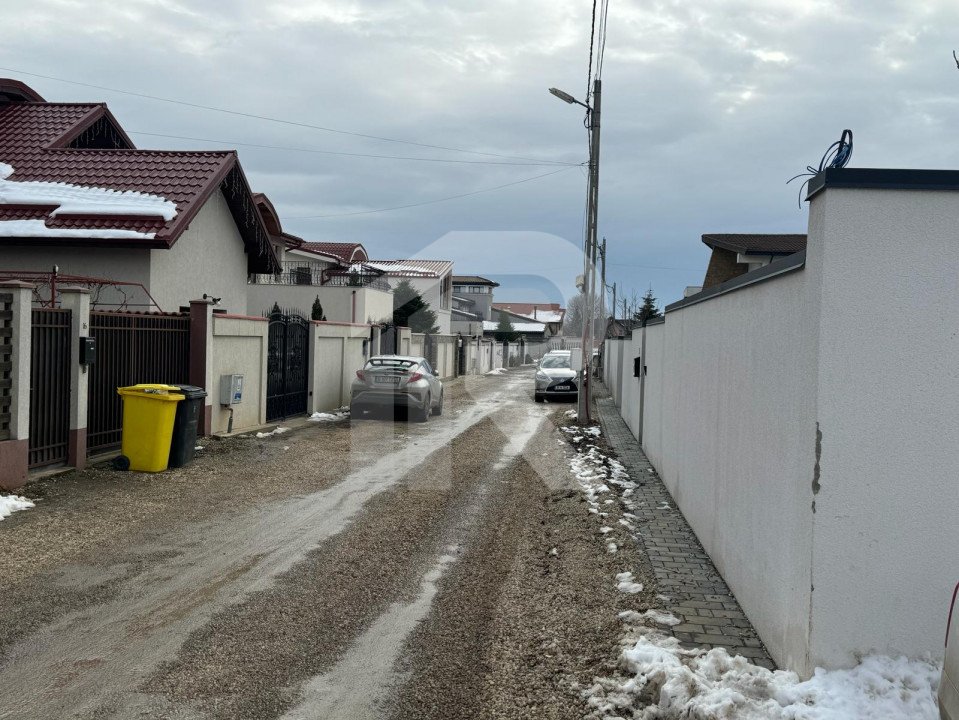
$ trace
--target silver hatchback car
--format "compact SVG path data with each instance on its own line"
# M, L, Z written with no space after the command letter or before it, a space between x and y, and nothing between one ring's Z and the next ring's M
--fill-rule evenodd
M370 358L361 370L357 371L351 387L350 417L361 417L366 410L404 408L419 422L426 422L431 414L441 415L443 411L444 397L443 385L426 359L422 357L391 355L381 355Z

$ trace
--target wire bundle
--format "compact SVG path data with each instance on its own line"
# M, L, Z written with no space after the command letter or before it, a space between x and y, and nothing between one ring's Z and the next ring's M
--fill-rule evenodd
M846 166L851 158L853 149L853 132L849 129L844 129L839 140L830 145L820 160L818 167L807 165L806 171L787 180L787 184L801 177L808 177L800 186L798 203L801 208L803 190L808 184L810 179L829 168L841 168Z

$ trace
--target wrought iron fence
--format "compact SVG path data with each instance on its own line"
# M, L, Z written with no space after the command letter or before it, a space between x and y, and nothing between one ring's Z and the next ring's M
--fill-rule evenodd
M0 441L10 439L10 429L12 394L13 383L12 376L12 335L13 313L12 304L13 298L11 293L0 293Z
M93 312L90 321L91 335L96 339L98 356L97 362L90 367L87 446L89 454L119 446L122 434L122 402L116 391L118 387L142 383L183 384L189 382L190 318L186 315L173 315Z
M32 310L29 437L28 466L34 467L63 462L67 459L69 436L69 413L71 397L70 368L70 338L71 310L40 308Z

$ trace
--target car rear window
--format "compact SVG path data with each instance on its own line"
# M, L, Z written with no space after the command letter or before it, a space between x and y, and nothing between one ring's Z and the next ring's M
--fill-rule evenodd
M368 361L367 366L369 368L375 368L379 367L386 368L399 368L406 369L415 365L415 362L410 360L394 358L375 358Z

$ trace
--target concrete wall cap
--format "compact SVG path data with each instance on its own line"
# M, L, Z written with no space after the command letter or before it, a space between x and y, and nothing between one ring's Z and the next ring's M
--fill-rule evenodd
M35 285L24 281L14 280L9 280L5 281L0 281L0 288L15 289L15 288L32 289L36 289Z

